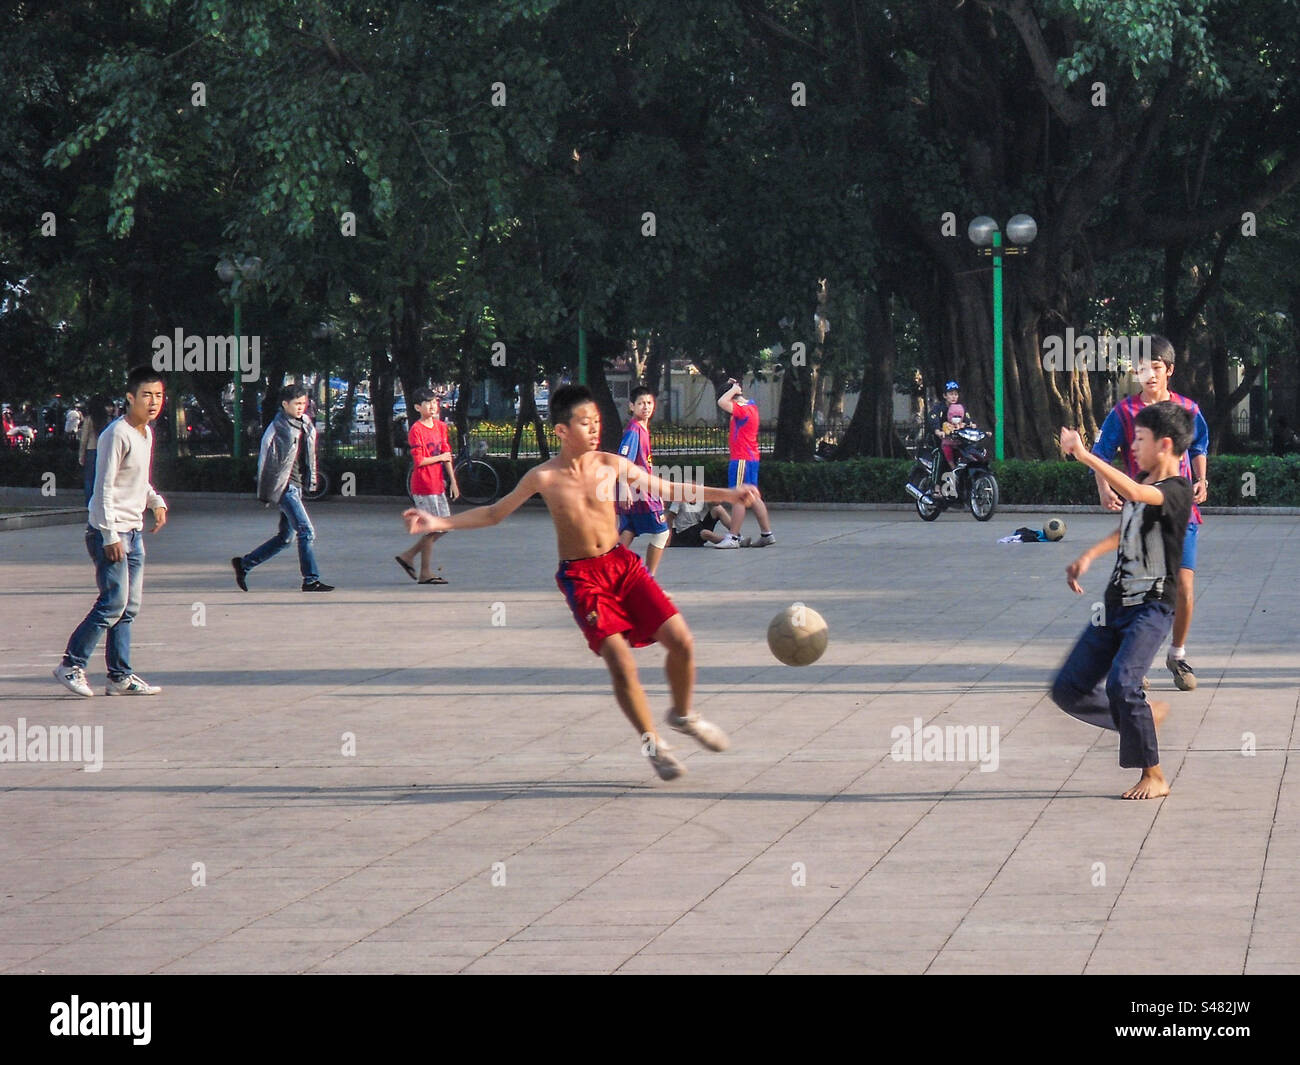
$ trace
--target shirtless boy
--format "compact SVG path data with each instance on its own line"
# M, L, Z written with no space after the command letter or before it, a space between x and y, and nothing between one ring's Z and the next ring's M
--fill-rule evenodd
M723 751L729 743L724 731L691 712L695 672L693 638L685 621L636 555L620 545L614 501L619 480L643 494L666 500L700 497L705 501L752 505L760 498L754 486L720 489L662 480L628 462L624 457L599 451L601 424L599 410L587 388L567 385L553 394L549 412L562 448L555 457L530 469L512 492L491 506L472 509L451 517L438 517L412 508L403 513L410 534L481 528L498 524L534 494L543 496L555 526L560 564L556 579L592 651L603 659L611 675L615 698L643 741L643 749L661 779L670 780L686 772L658 735L630 648L657 642L667 650L665 668L674 704L667 717L668 727L691 736L710 750Z

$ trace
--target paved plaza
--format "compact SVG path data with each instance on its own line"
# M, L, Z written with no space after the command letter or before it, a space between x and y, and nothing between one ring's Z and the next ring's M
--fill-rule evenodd
M748 972L1300 973L1300 759L1292 766L1300 691L1300 521L1286 516L1209 516L1201 543L1197 609L1188 650L1201 684L1178 693L1160 657L1150 682L1174 706L1160 743L1173 794L1161 801L1121 802L1138 771L1118 768L1117 738L1069 719L1047 700L1048 680L1100 597L1110 565L1095 563L1078 598L1063 583L1066 562L1116 527L1112 515L1071 514L1064 544L997 545L996 539L1045 516L1001 513L985 526L955 514L926 526L909 511L773 511L778 545L751 551L669 550L659 575L696 634L699 710L731 733L732 750L716 755L673 735L689 774L667 785L655 778L554 583L555 543L545 511L527 507L499 528L449 535L435 551L449 586L415 586L391 558L409 543L395 506L337 500L312 506L326 595L301 595L293 549L251 574L248 595L236 589L228 562L273 532L275 516L249 500L175 500L167 529L149 538L144 608L134 627L133 668L165 691L155 698L106 699L102 648L90 665L95 699L65 694L49 673L93 598L93 573L78 524L0 532L0 727L102 726L102 769L72 761L0 761L0 973ZM801 670L777 664L764 643L768 619L795 600L827 618L832 641L822 661ZM997 746L940 752L893 737L920 721ZM636 652L657 717L668 708L659 648Z

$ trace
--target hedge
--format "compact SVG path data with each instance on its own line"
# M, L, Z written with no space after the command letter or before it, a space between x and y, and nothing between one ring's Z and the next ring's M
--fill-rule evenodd
M764 497L775 502L910 503L903 485L913 463L905 459L863 459L838 462L789 463L763 460L760 484ZM1210 506L1300 506L1300 454L1281 457L1229 455L1210 457ZM1009 504L1095 505L1097 497L1093 474L1078 462L1009 460L994 464L1002 502ZM59 493L81 499L81 471L73 451L61 448L28 452L0 451L0 485L42 487L45 472L54 472ZM176 460L160 454L155 459L154 482L160 491L232 491L233 485L230 457L187 457ZM328 467L336 493L346 472L353 472L358 495L404 495L408 462L400 457L387 460L363 459L330 460ZM727 461L715 455L703 456L673 456L668 468L702 467L705 484L726 485ZM536 459L494 459L489 460L499 473L503 494L513 488ZM253 492L252 458L247 463L240 491Z

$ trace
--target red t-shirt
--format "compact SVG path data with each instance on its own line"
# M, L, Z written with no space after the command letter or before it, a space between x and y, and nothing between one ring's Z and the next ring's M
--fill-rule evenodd
M738 402L734 403L731 416L729 440L731 460L759 461L760 457L758 447L759 412L756 404L752 400L742 404Z
M412 460L417 464L412 476L411 489L413 495L436 495L445 493L445 481L442 462L419 467L418 463L436 455L450 452L449 439L446 424L436 418L429 428L418 420L411 426L408 435Z

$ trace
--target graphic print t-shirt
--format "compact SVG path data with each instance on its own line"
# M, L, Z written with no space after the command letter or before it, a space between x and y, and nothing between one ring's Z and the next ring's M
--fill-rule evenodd
M1173 605L1176 593L1176 575L1181 563L1183 543L1192 508L1192 486L1185 477L1175 476L1153 483L1164 494L1164 502L1158 505L1129 501L1124 502L1120 520L1120 540L1115 568L1105 594L1107 611L1120 606L1132 606L1159 600ZM1147 475L1142 473L1138 479L1141 484Z

